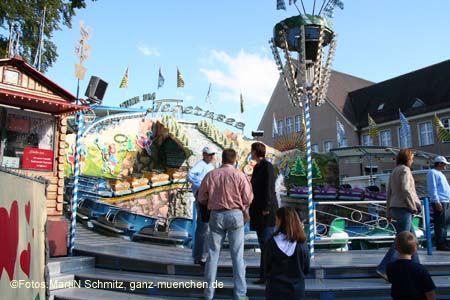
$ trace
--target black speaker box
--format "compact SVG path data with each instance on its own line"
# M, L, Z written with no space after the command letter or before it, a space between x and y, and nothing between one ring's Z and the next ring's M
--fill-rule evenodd
M91 76L88 86L85 93L85 96L88 97L91 102L95 102L96 103L101 104L102 101L106 91L108 84L108 83L100 78L95 76Z

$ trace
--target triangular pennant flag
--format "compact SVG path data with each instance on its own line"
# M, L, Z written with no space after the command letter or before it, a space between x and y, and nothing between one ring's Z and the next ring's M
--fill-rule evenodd
M128 82L129 76L128 69L127 67L125 74L122 79L120 84L119 88L128 88Z
M307 132L305 117L303 114L302 121L302 134L301 149L302 151L306 151L307 147L307 139L306 130Z
M240 109L241 113L244 113L244 101L242 93L240 95Z
M346 147L347 145L345 133L345 129L342 123L337 119L336 119L337 137L338 147Z
M434 123L438 137L441 142L450 141L450 133L443 125L437 114L435 114Z
M373 139L375 139L377 137L379 132L378 127L373 118L372 118L369 113L368 116L369 132L369 136Z
M205 100L206 104L211 104L211 98L210 100L211 93L211 89L212 85L210 82L209 86L206 96Z
M275 113L273 113L273 117L272 132L273 132L272 136L274 137L278 136L278 129L276 120L275 115Z
M185 84L184 81L183 77L181 73L177 67L177 88L181 88L179 87L183 88Z
M159 68L158 83L158 89L162 87L163 87L165 80L165 79L162 74L161 68Z
M409 136L411 131L409 123L407 119L403 113L399 110L400 122L401 128L400 126L400 131L401 137L405 137Z
M277 10L286 10L286 8L285 1L283 0L277 0Z

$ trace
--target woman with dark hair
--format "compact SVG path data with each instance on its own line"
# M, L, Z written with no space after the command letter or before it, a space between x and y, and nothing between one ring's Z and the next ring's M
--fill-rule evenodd
M399 151L396 158L397 165L393 170L390 176L387 191L386 211L388 223L394 219L393 225L394 224L397 234L403 231L410 231L415 237L415 231L412 224L413 214L417 213L421 208L421 203L416 192L414 179L410 168L413 163L414 153L411 149L405 148ZM389 263L396 260L395 244L393 243L391 247L377 268L376 272L387 281L386 268ZM420 263L417 251L412 257L412 262Z
M306 241L306 235L303 228L303 225L295 209L288 207L282 207L276 211L276 231L268 241L265 248L265 265L266 291L265 289L266 299L303 299L305 292L305 275L309 273L310 261L308 247Z

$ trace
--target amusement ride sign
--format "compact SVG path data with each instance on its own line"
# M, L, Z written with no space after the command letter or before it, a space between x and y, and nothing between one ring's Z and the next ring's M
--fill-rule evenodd
M173 99L155 100L155 93L143 94L143 101L153 100L153 106L148 108L147 111L149 113L159 113L157 112L166 113L172 113L191 114L197 116L206 118L227 124L228 125L233 126L239 129L243 130L246 124L242 122L238 122L233 118L229 118L222 114L218 114L214 112L208 110L204 110L198 106L185 106L178 104L183 102L183 100ZM125 101L118 106L122 107L128 107L136 104L140 102L139 96L137 96ZM167 102L177 103L174 105Z

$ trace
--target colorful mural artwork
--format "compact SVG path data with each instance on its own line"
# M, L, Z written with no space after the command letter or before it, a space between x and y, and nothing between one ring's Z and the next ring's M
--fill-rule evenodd
M307 185L306 178L306 158L305 153L299 150L290 150L292 151L283 152L284 156L278 161L277 166L278 172L284 176L285 181L285 185L288 190L292 187L303 187ZM335 187L339 187L339 174L337 160L330 154L320 154L314 153L313 156L312 168L313 182L314 185Z
M112 178L116 178L131 175L135 169L135 165L141 164L141 170L143 164L148 166L151 162L153 139L153 121L148 119L126 119L118 122L105 125L100 129L94 131L83 138L80 161L80 171L82 175ZM74 161L74 152L75 134L69 134L66 139L65 168L65 173L66 177L70 177L73 173Z
M2 186L0 193L0 239L2 243L0 250L0 289L2 293L2 299L45 299L45 280L44 276L45 256L45 233L44 229L46 220L45 184L30 179L0 171L0 179ZM31 282L36 283L31 287Z

